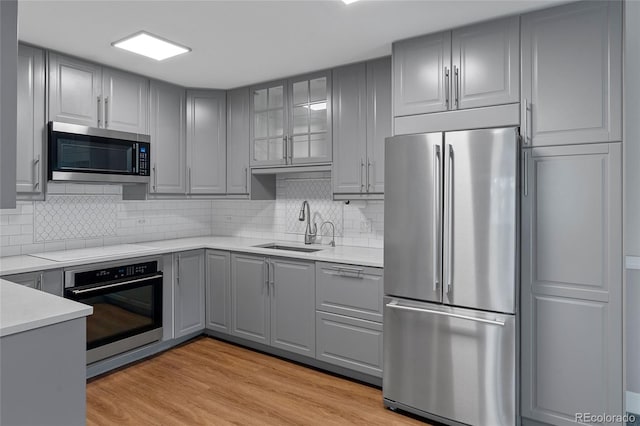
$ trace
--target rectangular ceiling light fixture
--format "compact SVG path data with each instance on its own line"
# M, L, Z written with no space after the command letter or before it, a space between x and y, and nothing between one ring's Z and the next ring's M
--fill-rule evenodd
M347 5L348 5L357 1L359 0L341 0Z
M113 42L113 46L133 52L159 61L191 51L191 49L187 47L179 45L143 31L141 31L119 41Z

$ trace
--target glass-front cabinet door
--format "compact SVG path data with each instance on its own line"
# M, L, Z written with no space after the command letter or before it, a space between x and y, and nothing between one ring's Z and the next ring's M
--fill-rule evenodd
M332 159L331 116L331 71L327 71L298 77L283 81L273 82L254 86L251 107L252 114L251 129L251 166L273 166L315 163L330 163Z
M253 87L251 132L251 166L285 165L285 152L287 141L287 120L288 116L286 108L286 81L275 82Z
M288 157L288 164L317 163L331 162L332 158L331 119L331 102L330 93L331 89L330 72L324 72L292 79L289 82L291 111L287 153Z

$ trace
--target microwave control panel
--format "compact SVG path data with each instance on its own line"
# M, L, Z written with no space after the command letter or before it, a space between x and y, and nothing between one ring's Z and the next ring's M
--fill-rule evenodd
M150 176L150 144L146 143L138 143L138 174L142 176Z

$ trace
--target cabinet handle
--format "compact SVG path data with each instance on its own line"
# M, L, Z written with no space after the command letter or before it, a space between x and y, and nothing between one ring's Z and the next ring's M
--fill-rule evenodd
M454 206L453 197L454 192L453 187L454 183L453 181L454 153L453 146L449 144L449 162L448 177L447 190L448 214L447 239L448 243L447 264L447 293L450 293L453 285L452 274L453 258L453 210Z
M104 101L104 127L107 128L108 128L108 124L109 106L109 97L107 96Z
M358 268L342 266L332 266L330 269L336 272L338 275L351 278L357 278L364 279L364 274L363 276L364 271L362 268Z
M367 160L367 192L370 192L371 186L372 188L371 179L372 181L371 177L372 173L370 171L372 164L372 163L368 157Z
M248 193L248 185L249 175L249 171L248 167L245 167L244 171L245 173L245 193Z
M34 159L33 164L35 169L36 179L33 185L34 190L40 186L41 173L40 170L41 169L40 164L40 155L36 155L38 156Z
M365 187L364 178L363 180L364 166L364 161L361 157L360 167L361 165L360 178L360 191L363 192L364 192Z
M449 109L449 100L450 84L449 79L450 81L450 76L448 67L445 67L444 70L445 91L445 101L446 109Z
M101 127L101 115L102 117L101 108L101 96L97 96L97 121L98 127Z
M454 66L455 87L455 108L458 109L459 107L459 70L457 66Z
M264 265L266 265L265 283L266 285L267 295L271 294L270 293L269 289L270 283L270 266L269 262L265 259L264 261Z
M288 149L287 136L283 136L283 148L285 164L288 164Z
M192 180L191 167L189 167L188 170L188 192L192 192Z
M434 156L433 179L434 183L433 208L433 229L432 227L433 234L432 238L433 242L433 291L436 292L439 284L438 277L438 269L436 265L438 264L438 239L437 235L438 231L438 227L441 211L438 207L440 204L440 145L434 145Z
M42 291L43 276L43 272L41 272L36 280L36 284L35 288L38 290Z
M528 197L528 152L525 150L523 153L523 184L522 182L523 188L523 193L524 197Z
M179 287L180 283L180 258L179 254L176 258L176 283Z
M155 162L152 169L153 171L153 192L157 192L157 166Z
M271 263L270 268L269 268L271 276L270 281L271 287L272 285L271 294L273 296L275 296L275 264L273 263Z
M528 132L529 134L528 127L529 127L528 120L529 111L528 102L527 98L524 98L523 107L524 122L523 128L524 126L523 137L523 141L524 145L528 145L529 141Z

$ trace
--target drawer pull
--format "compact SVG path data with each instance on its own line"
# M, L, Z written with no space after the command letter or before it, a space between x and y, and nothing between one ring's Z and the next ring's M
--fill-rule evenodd
M348 267L336 266L329 268L339 274L337 275L354 278L359 278L363 279L364 277L363 272L364 274L364 269L360 268Z

